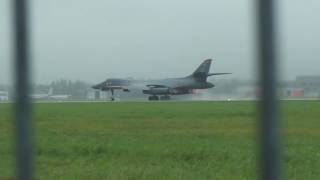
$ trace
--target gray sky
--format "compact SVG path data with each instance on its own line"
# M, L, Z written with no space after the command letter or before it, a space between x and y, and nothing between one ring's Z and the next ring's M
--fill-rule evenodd
M192 0L188 1L180 0L99 0L92 1L84 0L31 0L31 18L33 74L34 81L38 83L47 83L60 78L75 80L83 80L93 83L112 77L159 78L182 76L190 74L205 59L210 58L214 59L211 71L220 72L230 72L235 73L227 78L253 79L256 77L255 60L255 16L253 0L243 0L239 1L231 0ZM319 68L320 64L320 26L318 22L320 2L316 0L305 1L301 0L282 0L279 7L280 40L282 70L281 74L284 79L294 79L296 75L305 75L320 74ZM6 83L10 80L12 68L10 64L11 47L10 34L10 0L0 0L0 83Z

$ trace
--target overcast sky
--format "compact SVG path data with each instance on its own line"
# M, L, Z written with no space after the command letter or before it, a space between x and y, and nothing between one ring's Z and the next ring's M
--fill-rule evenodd
M255 60L255 14L253 0L192 0L188 1L182 0L97 0L93 1L85 0L31 0L32 65L34 71L33 80L38 83L47 83L60 78L75 80L83 80L93 83L112 77L156 78L176 77L188 75L204 60L208 58L214 59L211 72L233 72L228 78L253 79L256 75ZM320 75L320 0L282 0L279 7L279 39L281 50L280 58L282 66L281 74L283 79L293 79L298 75ZM9 82L12 74L10 30L10 0L0 0L0 84Z

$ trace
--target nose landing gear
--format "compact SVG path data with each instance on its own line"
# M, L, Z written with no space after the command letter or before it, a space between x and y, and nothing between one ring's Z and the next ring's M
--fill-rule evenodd
M114 89L111 88L111 96L110 100L113 101L115 101L114 94Z

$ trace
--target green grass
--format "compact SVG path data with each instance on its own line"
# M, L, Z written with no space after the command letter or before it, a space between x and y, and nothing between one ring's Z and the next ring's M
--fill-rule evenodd
M34 110L35 128L35 163L37 179L171 179L258 179L258 144L256 112L256 104L251 102L154 102L150 103L140 102L121 102L119 103L77 103L35 104ZM283 123L285 137L282 141L283 147L283 160L285 175L288 179L320 179L320 125L319 118L320 101L293 101L283 103ZM14 177L13 131L11 104L0 104L0 177Z

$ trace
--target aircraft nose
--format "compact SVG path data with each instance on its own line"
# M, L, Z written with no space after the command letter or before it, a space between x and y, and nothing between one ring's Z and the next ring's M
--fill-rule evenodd
M95 85L91 86L91 88L96 89L100 89L100 84Z

